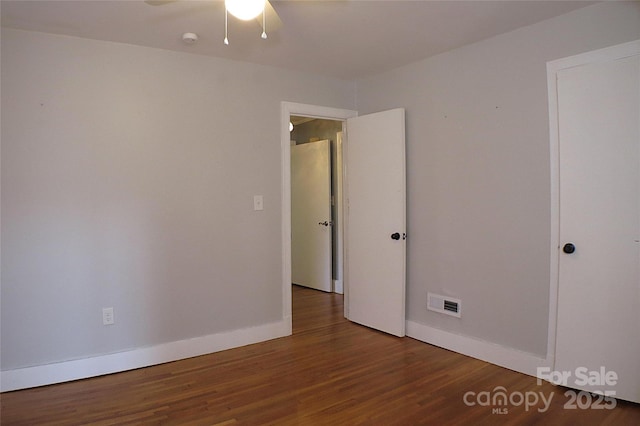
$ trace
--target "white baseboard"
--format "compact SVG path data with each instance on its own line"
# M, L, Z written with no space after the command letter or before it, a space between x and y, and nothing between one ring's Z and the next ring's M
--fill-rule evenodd
M3 392L40 386L92 377L145 367L202 355L282 337L291 334L290 323L286 320L260 326L220 333L122 352L75 360L4 371L0 372L0 391Z
M466 336L456 334L411 321L406 321L406 335L415 339L459 353L497 365L512 370L536 377L538 367L550 367L550 363L544 358L522 351Z

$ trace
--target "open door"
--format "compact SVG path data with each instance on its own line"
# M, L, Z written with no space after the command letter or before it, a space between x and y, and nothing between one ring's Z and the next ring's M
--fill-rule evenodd
M345 272L346 315L349 320L396 336L405 336L405 263L406 233L405 117L404 108L377 113L348 119L345 149L346 219L345 249L346 253Z
M327 292L332 292L332 230L331 207L331 160L329 139L291 146L291 195L292 217L291 225L292 269L292 283Z

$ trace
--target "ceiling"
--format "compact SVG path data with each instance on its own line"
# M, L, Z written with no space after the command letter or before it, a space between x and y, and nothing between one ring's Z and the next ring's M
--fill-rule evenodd
M224 58L314 73L341 79L352 80L391 69L528 25L595 3L575 0L565 1L483 1L377 0L271 1L282 21L282 27L271 33L267 22L268 40L260 39L261 28L256 21L243 22L229 16L229 46L224 46L224 3L218 0L180 1L153 7L143 1L101 1L89 0L61 1L1 0L2 27L36 31L133 44ZM182 35L185 31L199 34L199 41L191 46L182 42Z

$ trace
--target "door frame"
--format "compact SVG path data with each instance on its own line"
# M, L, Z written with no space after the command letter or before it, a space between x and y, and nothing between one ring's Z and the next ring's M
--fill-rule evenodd
M342 109L282 101L281 106L281 120L280 125L281 143L281 232L282 246L281 250L282 272L282 316L288 326L288 334L292 334L292 304L291 271L291 156L289 122L291 115L295 115L346 122L347 118L358 117L358 112L354 110ZM347 140L346 127L343 123L343 147ZM347 159L343 157L343 168L340 172L343 178L344 185L344 170L346 166ZM347 296L345 287L345 299Z
M594 63L625 58L636 54L640 49L640 40L629 42L552 61L547 63L547 77L550 139L550 181L551 185L550 198L551 227L550 244L550 284L547 352L545 366L555 368L556 339L557 331L559 277L559 260L561 243L560 238L560 178L559 135L557 73L564 69Z

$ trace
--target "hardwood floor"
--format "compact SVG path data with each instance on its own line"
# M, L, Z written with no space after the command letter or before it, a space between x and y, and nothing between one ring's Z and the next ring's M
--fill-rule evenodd
M408 338L395 338L346 321L342 316L343 308L342 297L293 286L294 335L266 342L189 359L117 374L50 386L0 394L1 425L68 425L77 424L110 425L156 424L185 425L456 425L464 424L640 425L640 405L618 401L615 409L564 409L569 400L564 394L566 389L546 383L537 386L535 378L508 370ZM512 401L502 405L487 405L484 398L500 391L501 386ZM533 402L533 395L551 400L547 410L541 400L529 407L522 404L519 395Z

